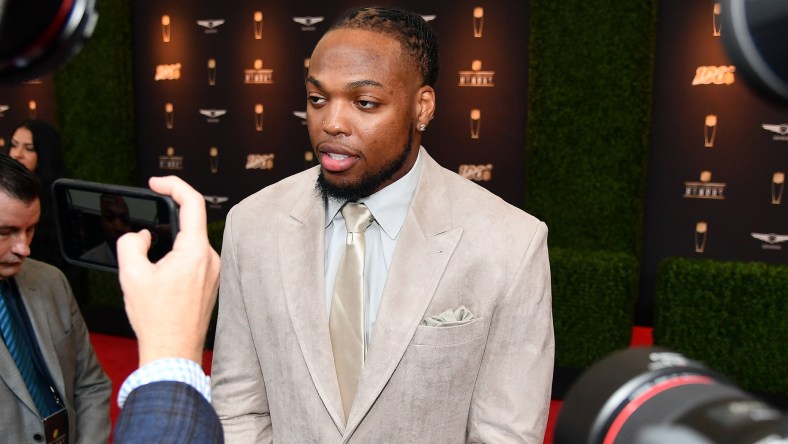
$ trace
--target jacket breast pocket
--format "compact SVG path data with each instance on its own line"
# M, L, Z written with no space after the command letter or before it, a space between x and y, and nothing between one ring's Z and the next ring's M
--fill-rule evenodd
M477 318L466 324L449 327L430 327L423 325L418 326L415 334L398 368L394 378L394 386L400 378L402 386L408 388L400 394L402 404L410 406L416 411L429 412L434 411L434 405L441 405L440 418L467 418L468 407L477 376L479 367L485 348L488 325L485 318Z
M484 322L484 318L476 318L467 323L455 326L439 327L432 327L424 325L418 325L412 341L412 346L421 346L440 347L466 344L480 339L485 334L487 324Z

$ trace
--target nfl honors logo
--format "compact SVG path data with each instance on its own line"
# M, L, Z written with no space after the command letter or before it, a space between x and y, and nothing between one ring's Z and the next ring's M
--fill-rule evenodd
M183 156L175 156L175 151L173 147L168 147L164 156L159 156L159 168L163 170L183 170Z
M246 69L244 72L244 83L249 84L273 84L273 69L263 69L263 61L260 59L256 59L252 69Z
M459 71L459 86L464 87L494 87L494 79L495 71L486 70L482 70L482 64L481 60L474 60L471 65L471 71Z
M700 177L700 181L691 181L685 182L685 187L684 198L710 199L725 199L724 192L726 187L726 183L715 182L711 182L711 171L702 171Z

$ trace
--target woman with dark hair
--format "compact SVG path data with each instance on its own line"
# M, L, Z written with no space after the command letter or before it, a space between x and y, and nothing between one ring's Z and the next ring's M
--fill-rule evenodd
M33 171L42 183L43 189L48 190L54 180L66 176L66 168L59 136L56 130L49 124L42 120L28 119L17 126L12 133L11 142L8 148L8 154L25 165L29 170Z

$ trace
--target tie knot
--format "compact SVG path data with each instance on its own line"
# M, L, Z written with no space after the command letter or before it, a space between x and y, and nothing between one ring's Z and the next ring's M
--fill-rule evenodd
M368 208L364 204L349 202L342 207L341 212L346 225L347 231L350 233L363 233L372 222L374 220Z

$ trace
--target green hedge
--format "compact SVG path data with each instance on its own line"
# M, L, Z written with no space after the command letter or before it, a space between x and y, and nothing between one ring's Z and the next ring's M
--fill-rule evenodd
M77 56L53 76L57 117L67 164L71 177L99 182L136 185L136 158L132 52L131 3L124 0L103 0L96 5L100 16L94 33ZM116 274L91 270L88 275L88 288L90 305L123 308L122 294Z
M569 248L623 252L639 258L644 208L647 154L649 145L656 26L656 0L637 1L603 0L590 2L583 0L531 0L528 135L526 153L526 210L546 221L550 229L551 245Z
M136 184L135 108L133 86L131 3L125 0L103 0L97 3L99 17L94 34L86 43L82 51L61 70L54 75L54 84L58 123L61 133L67 165L72 176L80 179L120 184Z
M637 262L634 257L620 253L586 252L555 247L550 249L553 301L553 313L556 342L556 366L569 368L582 369L614 351L627 347L630 343L633 324L637 276Z
M225 222L224 220L218 220L208 223L207 227L208 233L209 242L214 249L219 253L221 252Z
M788 395L788 378L785 373L788 366L788 277L788 266L676 258L663 260L658 271L657 296L655 312L654 338L655 344L670 347L704 363L746 389L761 392Z
M92 306L99 306L117 308L124 308L122 289L121 291L117 273L88 269L88 291L90 296L89 303Z

